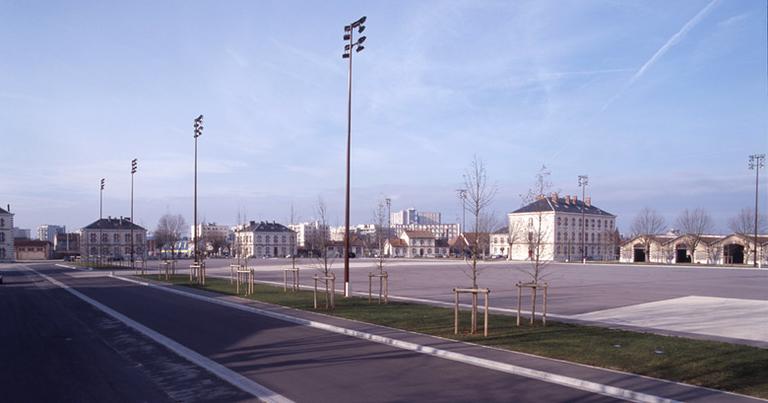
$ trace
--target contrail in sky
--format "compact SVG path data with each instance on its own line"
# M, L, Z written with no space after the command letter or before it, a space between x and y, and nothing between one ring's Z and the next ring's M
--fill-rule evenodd
M649 60L645 62L624 86L602 107L601 112L605 111L624 91L630 87L672 47L681 41L687 33L697 25L715 6L720 0L713 0L708 4L692 18L676 33L662 46L657 50Z

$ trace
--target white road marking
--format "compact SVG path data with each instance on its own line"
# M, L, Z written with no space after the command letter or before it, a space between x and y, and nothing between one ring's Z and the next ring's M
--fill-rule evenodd
M119 276L109 275L116 279L150 287L167 292L235 309L281 320L288 322L387 345L402 349L429 355L488 369L568 387L589 392L626 400L636 402L671 403L675 400L571 377L476 357L444 350L373 334L279 313L250 306L200 295L166 286L160 286L150 283Z
M286 403L291 403L291 400L212 360L141 324L87 296L59 281L28 267L23 267L33 272L55 285L62 288L77 297L105 313L122 322L189 361L209 371L223 380L265 402Z

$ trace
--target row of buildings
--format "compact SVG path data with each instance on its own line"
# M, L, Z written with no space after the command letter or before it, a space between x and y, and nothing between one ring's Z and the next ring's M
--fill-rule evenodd
M537 258L546 261L608 261L670 263L737 264L751 262L756 252L759 260L766 261L768 249L768 235L759 235L756 243L749 234L703 235L695 240L690 235L673 233L634 237L623 241L616 228L616 216L592 204L591 199L580 200L575 196L553 193L548 196L541 195L532 202L508 214L504 226L493 231L482 229L478 233L462 232L458 224L442 224L440 214L409 209L394 213L390 217L392 224L383 228L374 224L359 225L351 229L350 250L352 256L384 256L404 258L470 256L476 241L480 256L522 261ZM324 249L332 257L343 256L344 228L324 226L320 221L286 225L273 222L251 222L232 227L205 222L190 229L190 236L182 238L171 245L156 245L145 229L125 217L99 219L75 233L67 233L62 226L40 226L37 235L54 241L14 238L13 216L9 207L0 211L0 261L33 259L73 255L122 259L172 253L178 256L191 256L194 252L193 242L188 240L197 235L205 253L247 257L318 256Z

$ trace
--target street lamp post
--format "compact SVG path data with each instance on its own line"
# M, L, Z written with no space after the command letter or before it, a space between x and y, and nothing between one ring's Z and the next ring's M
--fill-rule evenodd
M585 192L586 187L588 184L588 175L578 175L578 186L582 187L582 203L581 210L582 214L581 223L582 232L581 237L582 261L585 265L587 256L586 253L586 239L585 230L586 226L585 217L585 209L586 205Z
M392 239L391 228L391 198L388 197L384 199L387 207L387 239L388 241L391 237Z
M765 154L754 154L749 156L749 170L755 170L756 175L755 184L755 203L754 226L754 235L753 264L754 268L758 266L757 261L758 235L758 223L759 225L758 206L759 172L760 168L764 167L765 158Z
M194 162L194 213L193 241L195 264L199 264L198 241L197 216L197 143L197 139L202 135L203 127L203 116L201 113L194 121L194 137L195 141Z
M99 248L97 256L98 258L98 264L101 265L102 261L101 256L103 251L102 238L102 223L101 221L103 217L103 191L105 187L105 178L101 178L100 183L100 205L99 224L98 222L99 230L99 240L98 242Z
M343 58L348 60L348 121L346 158L346 181L345 214L344 256L344 296L349 298L350 294L349 283L350 279L349 270L350 238L350 231L349 227L350 223L350 160L351 138L351 115L352 93L352 62L353 48L357 54L365 48L361 45L366 41L366 36L361 36L355 42L354 37L354 30L357 29L359 34L365 30L364 24L366 20L365 15L356 21L344 27L344 34L343 39L350 42L344 46Z
M457 194L462 204L462 224L460 232L459 230L459 235L465 231L465 226L466 206L467 190L465 189L457 189Z
M135 222L134 211L134 177L137 170L137 159L133 159L131 162L131 216L130 220L131 226L130 230L131 246L131 265L132 269L135 269L135 263L134 240L134 228L133 223Z

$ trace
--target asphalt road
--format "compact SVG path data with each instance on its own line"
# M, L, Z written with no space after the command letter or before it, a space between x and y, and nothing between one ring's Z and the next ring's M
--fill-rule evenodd
M573 315L638 304L694 295L729 298L768 300L768 269L719 269L680 266L668 267L616 264L573 264L553 263L543 269L544 278L550 285L548 310L554 314ZM428 260L420 261L396 259L384 267L390 274L390 295L453 302L452 288L472 285L466 271L470 270L465 262L452 260ZM491 306L503 308L517 308L517 290L514 284L518 281L530 281L530 263L494 261L480 263L479 286L491 288ZM251 259L248 264L257 267L257 279L283 282L282 268L290 266L290 259ZM351 291L368 293L368 272L374 270L374 261L367 259L351 259ZM316 261L300 258L296 264L303 269L302 284L312 285L311 276L318 271ZM228 275L229 259L208 259L209 274ZM343 262L338 260L332 265L337 277L337 288L342 288ZM529 307L528 294L524 294L523 305Z
M203 401L245 401L254 399L248 395L184 360L58 287L27 271L3 268L4 284L0 286L0 401L11 402L144 402Z
M55 278L89 297L259 383L296 401L374 402L381 401L572 401L593 402L613 400L607 397L422 354L290 323L103 277L69 277L66 269L44 265L33 268ZM3 396L17 396L19 401L138 401L205 400L205 395L173 396L169 393L188 377L182 373L146 372L145 356L128 359L108 340L98 344L84 333L110 328L116 341L128 336L139 340L125 343L136 352L145 349L133 343L161 348L114 323L104 326L105 316L57 288L39 285L41 279L15 272L5 278L10 284L1 289L3 312L16 311L9 319L6 315L0 341L12 358L2 363ZM79 343L58 340L58 334L25 330L33 326L47 326L52 323L67 328L66 335ZM224 387L214 400L233 401L244 397ZM158 385L152 378L163 375L167 385Z

